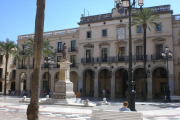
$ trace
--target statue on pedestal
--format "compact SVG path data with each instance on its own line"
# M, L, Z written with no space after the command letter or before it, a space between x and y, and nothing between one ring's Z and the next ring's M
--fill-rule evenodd
M62 57L63 61L66 60L67 60L66 55L66 50L65 52L66 46L65 47L66 43L64 42L62 50L63 58Z

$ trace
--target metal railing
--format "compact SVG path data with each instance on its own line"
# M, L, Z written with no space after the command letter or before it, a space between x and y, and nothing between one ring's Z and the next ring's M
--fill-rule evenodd
M18 65L18 69L27 69L27 66L25 65Z
M97 60L98 63L107 62L116 62L116 57L98 57Z
M54 68L60 68L60 65L57 63L58 64L54 64L53 67Z
M178 64L180 64L180 58L178 58Z
M76 63L72 64L71 63L70 68L78 68L78 64Z
M81 63L95 63L95 58L81 58Z
M55 53L62 53L62 50L55 49Z
M74 48L70 47L69 49L68 47L68 52L77 52L78 47L77 49L77 47Z
M34 69L34 65L29 65L29 69Z
M116 57L116 62L124 62L129 60L129 57L127 56L118 56L120 57Z
M48 68L49 67L50 69L50 65L46 64L42 64L41 67L42 68Z
M160 60L164 59L164 57L160 55L153 54L152 56L151 54L151 60Z

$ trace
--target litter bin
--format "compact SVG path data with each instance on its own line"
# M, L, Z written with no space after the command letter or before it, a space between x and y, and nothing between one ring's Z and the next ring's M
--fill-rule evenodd
M81 93L79 92L75 92L76 98L81 98Z

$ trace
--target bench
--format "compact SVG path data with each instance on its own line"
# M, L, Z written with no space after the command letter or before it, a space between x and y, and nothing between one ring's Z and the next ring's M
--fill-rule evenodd
M124 112L120 111L106 110L100 110L94 109L92 112L91 120L143 120L142 115L142 113L141 112L129 111Z
M170 97L172 101L175 100L176 100L180 101L180 96L170 96ZM166 97L165 95L165 101L166 99L167 95Z

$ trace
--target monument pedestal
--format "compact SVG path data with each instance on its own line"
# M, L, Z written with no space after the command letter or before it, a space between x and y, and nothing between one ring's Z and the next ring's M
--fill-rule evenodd
M59 79L55 84L55 91L52 96L52 97L46 100L46 102L56 104L64 104L75 103L76 99L76 96L74 92L73 91L73 83L69 80L70 72L70 67L71 63L67 60L66 59L62 59L62 61L58 63L60 66Z

